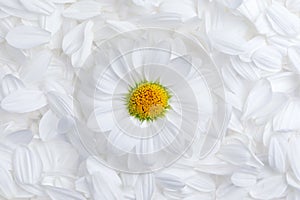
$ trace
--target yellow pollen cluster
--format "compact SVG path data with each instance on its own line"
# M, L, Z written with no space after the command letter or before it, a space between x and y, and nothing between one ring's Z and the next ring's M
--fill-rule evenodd
M157 118L158 117L162 116L169 107L168 103L169 97L170 97L168 92L164 87L157 83L155 83L145 82L138 85L134 88L133 88L128 97L128 110L130 115L135 117L142 121L147 120L153 120Z

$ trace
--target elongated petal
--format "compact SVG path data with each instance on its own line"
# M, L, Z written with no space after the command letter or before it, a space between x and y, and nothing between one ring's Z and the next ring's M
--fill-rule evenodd
M299 74L300 72L300 47L290 47L288 50L288 57L294 68Z
M193 177L187 179L186 181L186 185L192 188L201 192L211 192L215 190L216 188L216 186L214 181L210 176L205 174L200 174L202 175L197 175Z
M282 109L276 114L273 120L273 127L275 131L289 131L298 130L300 129L300 125L299 121L300 117L300 100L298 99L292 99L287 102L286 103Z
M73 4L66 9L64 10L63 15L65 17L80 20L85 20L96 16L101 14L101 12L102 4L99 2L88 0L90 1L81 1Z
M84 200L86 199L83 195L76 191L72 190L70 190L62 188L52 187L48 187L46 192L50 197L53 200L63 200L61 199L68 200Z
M263 107L271 100L272 96L271 86L269 82L266 80L263 79L256 83L256 84L254 87L250 92L245 103L243 111L244 112L243 115L244 118L247 118L257 111Z
M20 75L21 79L27 82L33 82L38 81L43 79L43 74L45 74L47 70L49 64L51 60L52 55L50 51L46 50L43 50L36 55L24 66L22 66L20 73Z
M223 32L213 32L208 34L209 37L213 47L219 51L231 55L238 55L244 53L245 49L245 46L246 42L242 39L236 36L222 33Z
M17 145L22 144L27 145L32 140L33 136L32 132L28 130L19 130L21 131L17 131L9 134L6 138L10 143Z
M11 45L14 47L22 49L28 49L44 44L48 43L50 40L50 32L47 31L38 27L28 26L18 26L10 30L6 36L6 41Z
M90 22L87 22L84 29L84 33L82 45L78 51L73 54L71 58L72 64L75 67L81 67L84 63L88 57L91 53L91 49L94 36L92 29L94 24L92 21L88 21Z
M56 131L58 123L58 119L51 110L48 110L43 116L41 120L40 121L39 126L39 130L40 138L44 141L51 139L52 139L57 135L57 131Z
M234 173L231 177L231 180L233 184L239 187L248 187L254 185L256 182L256 176L252 174L240 172L238 172Z
M7 74L9 75L5 75L2 80L2 92L5 96L19 89L24 88L24 83L18 78L11 74Z
M270 23L275 31L279 34L289 36L294 36L300 33L300 18L297 16L288 11L285 7L282 6L277 3L273 3L271 7L267 9L267 18Z
M43 107L47 104L47 101L44 94L40 91L36 90L26 90L21 89L6 96L1 102L1 107L5 110L10 112L21 113L31 112L39 109Z
M183 188L185 185L185 183L178 177L177 176L165 173L160 173L156 175L155 176L156 180L163 188L175 190Z
M140 175L138 178L135 188L136 192L136 196L137 200L143 200L152 199L152 198L154 191L154 184L153 175L151 174L147 174L143 175Z
M288 155L289 161L293 172L298 180L299 182L300 180L300 163L299 159L297 159L299 155L300 147L300 141L299 137L292 137L289 144Z
M57 116L61 117L67 115L73 115L73 100L71 96L57 92L52 91L47 93L47 97L49 104L50 108Z
M23 184L36 184L39 180L41 176L42 170L42 164L40 159L37 155L33 153L33 151L26 147L19 147L15 150L13 160L13 167L15 175L16 180L20 183Z
M287 188L287 183L286 185L285 181L282 176L272 176L274 177L269 177L262 180L257 183L250 191L250 195L255 198L260 199L269 199L278 198L282 197Z
M269 149L269 162L270 166L274 168L280 172L284 173L285 172L286 162L285 157L286 159L286 153L280 144L277 137L272 137L270 142Z
M50 15L53 11L54 13L55 6L52 2L48 1L38 0L19 0L21 3L28 11L40 14Z
M268 72L277 72L281 70L282 56L279 51L278 51L271 46L265 46L255 51L252 57L253 61L256 65L259 68Z

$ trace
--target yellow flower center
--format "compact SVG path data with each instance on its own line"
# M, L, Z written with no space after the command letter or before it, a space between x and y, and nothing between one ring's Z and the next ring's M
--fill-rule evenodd
M157 118L158 117L163 116L166 110L170 107L168 103L170 96L166 88L161 85L157 83L148 82L139 83L136 87L132 89L128 96L128 110L130 115L135 117L142 121L147 120L153 120Z

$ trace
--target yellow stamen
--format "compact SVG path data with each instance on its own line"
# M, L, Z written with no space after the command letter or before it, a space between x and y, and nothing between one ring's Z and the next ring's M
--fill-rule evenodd
M147 120L153 120L157 118L158 117L162 116L169 107L168 101L170 97L169 93L168 92L164 87L157 83L145 82L138 85L134 88L132 90L129 94L128 97L128 110L130 115L135 117L142 121Z

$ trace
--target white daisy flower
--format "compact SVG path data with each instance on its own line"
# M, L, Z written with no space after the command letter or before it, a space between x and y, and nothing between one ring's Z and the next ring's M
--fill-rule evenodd
M208 152L215 144L222 129L225 109L216 110L214 103L218 103L212 91L218 88L222 88L222 84L216 85L218 78L217 71L214 71L213 64L205 52L197 43L193 44L190 39L172 31L152 29L134 31L119 35L103 43L94 53L84 70L80 75L79 89L77 95L87 122L87 127L94 132L88 135L78 130L80 138L88 150L94 155L100 156L106 153L106 158L102 157L108 165L121 170L138 172L158 169L169 165L178 159L182 154L186 152L194 141L197 146L191 149L190 156L198 156L204 152ZM215 132L209 132L211 118L217 112L222 112L218 122L213 125ZM186 50L185 55L181 55L174 51L179 44ZM102 147L94 142L100 140ZM212 78L208 83L205 78ZM140 41L135 39L141 37Z

